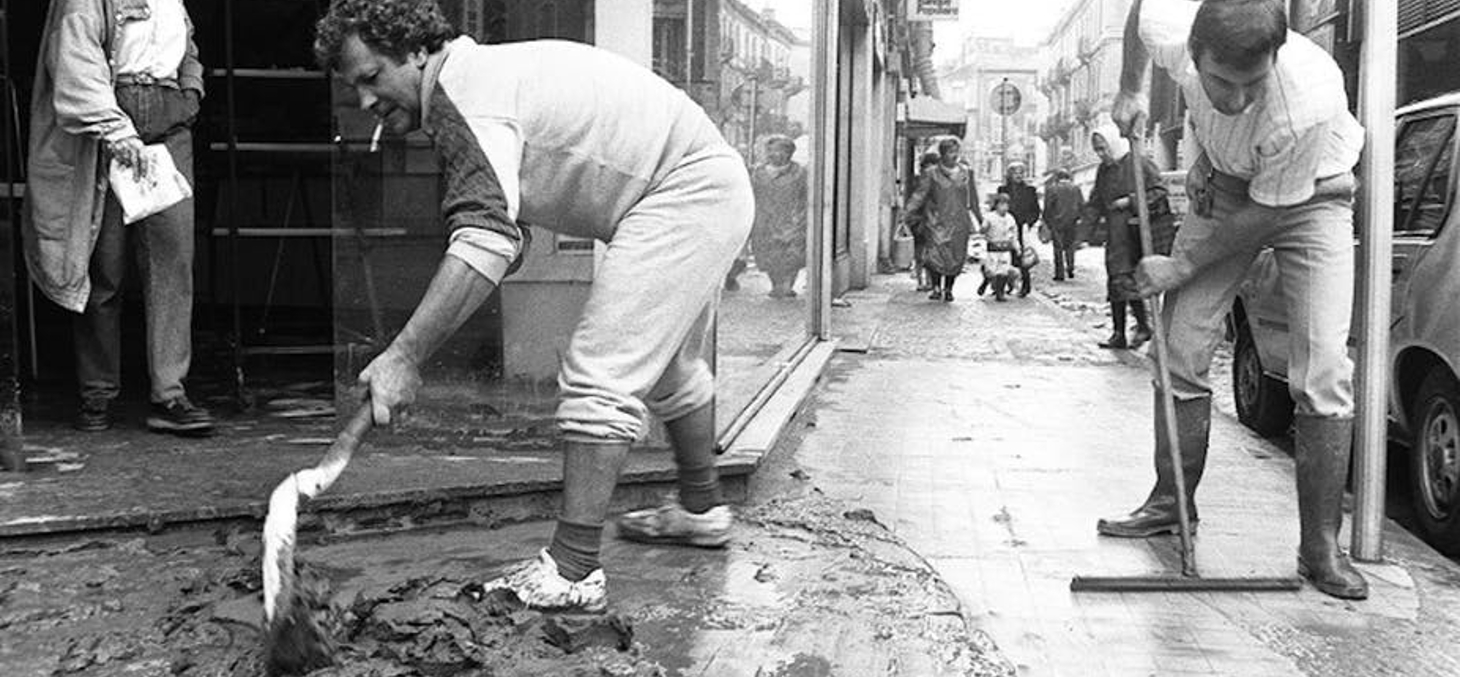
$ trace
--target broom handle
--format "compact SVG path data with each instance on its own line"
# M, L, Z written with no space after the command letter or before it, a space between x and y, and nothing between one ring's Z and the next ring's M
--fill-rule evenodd
M1174 397L1169 370L1165 326L1162 310L1162 296L1158 294L1150 297L1148 303L1154 336L1157 371L1165 424L1162 432L1165 436L1172 464L1177 500L1183 576L1198 577L1190 525L1190 514L1176 420ZM1144 178L1144 136L1140 130L1133 127L1130 135L1135 191L1134 201L1137 209L1142 253L1146 256L1155 254Z

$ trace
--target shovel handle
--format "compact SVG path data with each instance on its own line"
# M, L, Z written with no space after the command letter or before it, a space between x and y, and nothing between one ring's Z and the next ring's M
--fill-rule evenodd
M1198 577L1191 531L1190 514L1176 420L1174 397L1171 388L1162 297L1157 293L1149 298L1148 303L1154 337L1157 374L1165 425L1161 433L1165 436L1173 468L1173 477L1176 491L1183 571L1183 576ZM1139 126L1133 126L1129 135L1135 192L1133 199L1137 211L1142 253L1146 256L1155 254L1144 178L1144 137Z

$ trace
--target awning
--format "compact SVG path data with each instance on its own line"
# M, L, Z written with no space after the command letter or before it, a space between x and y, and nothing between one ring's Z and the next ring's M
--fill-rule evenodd
M961 107L927 96L923 96L909 99L898 107L898 122L904 136L911 138L941 135L953 135L963 138L967 123L967 114Z

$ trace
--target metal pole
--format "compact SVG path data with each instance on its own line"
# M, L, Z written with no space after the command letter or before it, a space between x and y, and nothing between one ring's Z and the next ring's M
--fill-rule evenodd
M998 93L998 108L996 112L1001 116L1001 131L1000 174L999 181L1001 184L1008 171L1008 117L1005 99L1007 95L1008 78L1003 78Z
M1386 434L1387 389L1389 385L1389 328L1391 297L1393 175L1395 138L1394 116L1397 69L1397 4L1392 2L1365 2L1352 5L1363 21L1360 73L1360 116L1368 137L1361 168L1363 214L1357 272L1359 281L1356 314L1359 336L1359 356L1356 370L1355 507L1352 522L1351 552L1358 561L1380 561L1384 554L1382 537L1387 449Z

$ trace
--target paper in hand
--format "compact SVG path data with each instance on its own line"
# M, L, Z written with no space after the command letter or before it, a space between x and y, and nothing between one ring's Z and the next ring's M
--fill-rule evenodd
M123 210L123 224L130 224L169 208L192 196L192 189L186 178L177 168L165 146L161 144L151 144L144 147L143 154L145 162L149 164L150 170L145 178L139 179L133 168L124 166L114 157L111 161L108 176L111 189Z

